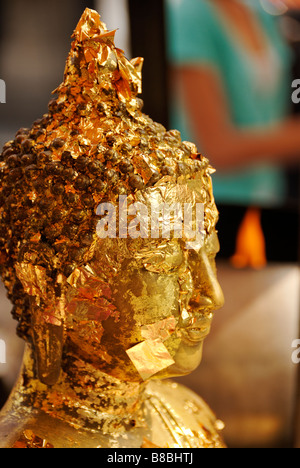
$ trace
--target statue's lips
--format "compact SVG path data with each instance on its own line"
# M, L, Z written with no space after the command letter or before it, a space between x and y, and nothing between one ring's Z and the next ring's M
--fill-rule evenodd
M188 339L190 341L196 343L203 341L207 336L210 332L211 322L206 320L204 324L203 322L196 323L186 328L182 328L181 331L184 337Z

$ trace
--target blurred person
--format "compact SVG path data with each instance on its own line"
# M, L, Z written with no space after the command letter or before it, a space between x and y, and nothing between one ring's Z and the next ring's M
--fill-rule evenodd
M172 66L171 122L173 127L180 129L185 139L197 142L200 151L209 157L217 172L214 176L215 197L221 214L218 226L223 256L232 258L237 266L263 267L271 245L275 252L275 259L289 259L288 247L294 260L297 256L297 215L291 215L284 208L287 190L284 168L290 164L299 163L300 145L300 117L290 115L292 54L280 31L277 17L272 16L265 11L258 0L166 0L167 35L169 60ZM270 213L274 220L270 224Z

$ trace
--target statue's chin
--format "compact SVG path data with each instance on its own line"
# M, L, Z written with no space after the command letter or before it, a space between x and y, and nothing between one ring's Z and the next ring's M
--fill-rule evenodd
M189 343L189 344L182 342L175 355L173 359L174 359L175 363L163 370L153 376L152 379L161 379L175 377L183 376L188 374L194 371L198 367L201 362L202 358L203 345L203 341L193 344Z

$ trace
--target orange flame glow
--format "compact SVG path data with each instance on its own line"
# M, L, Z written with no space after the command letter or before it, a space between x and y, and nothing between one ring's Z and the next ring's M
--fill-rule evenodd
M267 265L265 240L261 225L261 214L259 209L249 208L242 222L238 232L236 244L236 251L230 260L233 266L237 268L241 268L250 267L256 269L260 269Z

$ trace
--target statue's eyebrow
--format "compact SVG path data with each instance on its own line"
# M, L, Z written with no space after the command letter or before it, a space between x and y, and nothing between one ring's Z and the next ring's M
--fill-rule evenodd
M175 242L169 239L164 239L160 241L157 241L157 243L150 243L144 248L139 249L139 251L134 253L135 258L145 258L156 253L161 254L159 253L164 253L168 251L182 250L182 248L177 241L175 244Z

